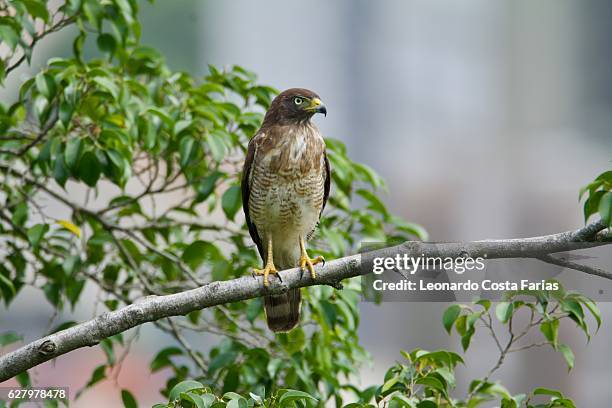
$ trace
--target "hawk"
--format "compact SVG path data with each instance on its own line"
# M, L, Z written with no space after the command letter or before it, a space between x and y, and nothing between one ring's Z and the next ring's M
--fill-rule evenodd
M325 143L318 129L310 120L317 112L326 115L327 111L317 94L306 89L294 88L283 91L272 102L265 116L261 127L249 143L243 170L241 186L242 190L243 208L250 234L257 247L264 264L263 269L254 269L254 274L263 276L264 287L269 285L269 276L281 270L297 267L308 270L314 280L316 276L314 265L325 260L321 257L310 258L306 250L306 241L312 236L328 198L330 189L330 166L326 154ZM300 289L296 288L280 295L263 297L268 328L276 332L289 331L299 323L301 296Z

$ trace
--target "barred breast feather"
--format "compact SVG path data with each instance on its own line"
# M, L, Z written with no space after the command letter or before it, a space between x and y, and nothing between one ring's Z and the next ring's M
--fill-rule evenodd
M288 126L270 129L255 136L251 142L255 147L254 156L249 175L250 193L248 206L251 221L255 227L265 249L267 238L271 234L274 250L274 261L277 267L283 269L295 267L299 261L299 237L309 237L316 227L324 204L326 176L326 162L324 141L314 125L309 124L300 127Z
M279 125L263 128L252 138L249 144L243 177L243 204L250 233L264 262L267 251L268 239L272 239L274 265L280 270L287 269L299 266L300 253L299 238L309 239L315 230L329 193L329 163L326 156L324 140L314 124L307 122L300 125ZM283 331L291 329L299 319L300 289L294 289L283 295L266 297L265 302L268 324L272 330Z

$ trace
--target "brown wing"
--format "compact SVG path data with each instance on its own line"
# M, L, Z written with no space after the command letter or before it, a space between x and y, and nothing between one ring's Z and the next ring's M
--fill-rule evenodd
M323 211L325 207L329 197L331 185L331 170L329 161L326 152L324 152L325 171L324 192L323 202L320 213L319 218L320 218Z
M324 150L325 179L324 182L324 191L323 202L320 210L319 217L319 221L328 200L330 192L331 184L331 170L329 160ZM316 230L316 225L314 229L307 234L307 240L310 240L314 234Z
M260 255L265 262L263 247L261 238L258 233L255 225L251 220L249 212L250 186L250 179L251 169L255 156L257 145L254 136L249 143L242 174L241 185L243 210L245 214L246 221L250 235L257 247Z

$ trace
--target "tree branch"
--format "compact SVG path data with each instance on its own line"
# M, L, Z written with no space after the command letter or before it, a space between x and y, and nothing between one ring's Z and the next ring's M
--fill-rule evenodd
M147 296L124 308L103 314L91 320L42 338L0 357L0 382L5 381L24 371L79 348L96 345L102 340L142 324L174 316L181 316L193 311L233 302L241 301L267 295L284 293L290 289L316 285L330 285L335 287L344 279L367 274L371 271L361 267L361 255L352 255L329 262L319 269L317 278L313 279L296 268L281 272L282 280L272 279L270 287L264 288L262 278L244 277L232 280L213 282L197 288L166 296ZM601 220L579 230L532 238L501 240L490 240L462 243L429 243L410 241L397 246L371 251L369 255L379 257L402 255L414 256L465 257L484 257L488 259L521 258L544 259L547 254L612 244L608 235L599 234L607 227ZM588 269L582 268L582 272L593 273ZM571 264L565 263L567 267L572 268Z
M602 277L609 279L612 279L612 273L604 270L600 268L594 267L589 266L573 262L563 258L559 258L548 254L538 257L541 261L548 263L583 272L589 274Z
M39 41L48 35L52 33L56 32L69 25L76 21L76 16L72 16L63 18L56 23L40 33L34 36L31 42L28 47L31 51L37 43ZM27 58L28 54L24 51L22 51L22 55L15 61L12 64L8 64L9 60L14 56L12 54L5 62L6 67L5 74L7 76L15 69L21 65Z

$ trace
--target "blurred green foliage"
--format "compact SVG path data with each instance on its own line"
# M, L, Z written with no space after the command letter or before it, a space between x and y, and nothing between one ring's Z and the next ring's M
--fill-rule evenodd
M585 223L593 215L598 214L606 225L612 227L612 169L601 174L593 181L581 189L579 196L580 201L584 197L586 197L584 204L584 213Z
M102 292L101 305L111 311L146 295L174 293L214 280L230 279L246 274L261 263L245 228L240 209L239 179L246 144L261 123L262 115L277 91L258 83L254 74L238 66L222 69L210 66L208 75L197 79L186 73L171 71L157 50L141 45L136 1L69 1L55 9L42 0L7 2L15 16L4 18L0 35L5 42L19 36L20 40L9 43L12 53L2 61L2 76L10 71L29 58L37 39L70 24L77 28L72 58L52 58L43 70L22 84L17 101L0 108L0 237L2 244L0 271L0 297L8 307L25 285L37 288L58 311L78 305L85 285L96 285ZM184 379L195 379L218 392L263 390L276 396L280 387L297 388L325 402L337 395L367 356L357 340L359 285L352 281L340 293L329 287L314 287L304 291L303 323L292 332L275 336L265 329L260 298L191 314L185 318L156 322L157 327L175 337L177 345L160 350L151 362L151 371L172 372L164 396ZM385 188L382 179L371 169L348 158L342 142L328 138L329 158L333 167L333 187L327 210L313 243L314 252L334 259L356 250L359 238L391 241L412 238L423 230L390 214L375 193ZM87 388L115 375L133 336L125 334L104 340L100 345L107 358L91 375ZM183 338L184 330L219 334L222 340L208 352L191 348ZM100 58L83 59L83 44L94 39ZM64 208L66 217L48 209L50 204ZM351 204L357 195L365 205L358 207ZM73 322L63 322L57 329L69 327ZM132 400L123 392L123 402Z
M518 291L505 293L505 299L492 308L491 300L481 299L469 304L455 304L447 308L441 319L444 327L450 335L453 327L461 337L463 352L467 351L477 328L485 330L495 343L499 352L498 360L485 377L473 380L464 398L453 396L456 385L455 372L457 365L466 363L460 354L446 350L429 351L418 349L409 352L401 351L402 358L387 371L382 384L361 389L355 386L344 387L344 393L335 396L335 405L347 408L374 408L378 407L401 408L436 408L440 407L473 408L492 403L503 408L575 408L574 402L558 391L540 387L535 389L529 394L513 394L502 385L491 380L491 376L499 369L508 354L538 347L549 346L561 353L570 369L574 366L574 356L568 345L559 342L559 326L561 321L570 320L590 338L586 312L590 313L599 330L601 323L601 312L591 300L579 294L567 292L561 287L556 291ZM157 408L192 407L315 407L320 405L316 395L294 390L281 390L269 395L255 391L240 395L230 391L218 397L213 389L195 381L186 381L176 385L170 393L168 403L156 405ZM534 333L540 331L538 342L533 340ZM355 402L343 404L343 399L348 397Z
M170 70L159 51L140 44L139 3L134 0L72 0L58 4L41 0L14 0L0 3L0 39L9 51L0 61L0 80L14 80L10 73L29 60L39 40L68 26L76 27L71 58L51 58L45 68L21 85L18 99L0 107L0 298L8 308L26 285L37 289L59 312L79 305L85 285L93 285L101 292L97 307L114 310L147 295L175 293L211 281L242 277L260 262L246 230L240 210L239 178L246 144L261 123L262 115L277 91L257 82L256 75L239 66L222 69L211 66L207 75L201 78ZM180 318L155 322L156 328L173 336L176 344L159 350L150 362L150 371L170 374L162 393L174 407L322 406L330 402L342 407L346 398L356 401L346 407L372 406L375 402L391 407L477 406L469 402L457 402L450 396L456 365L464 363L460 355L447 351L402 353L405 360L390 369L382 386L361 389L353 383L361 364L369 358L358 340L360 285L351 280L341 292L324 286L305 289L302 324L290 333L273 335L265 327L261 299L219 306ZM425 239L424 229L390 214L379 197L385 182L371 169L350 159L342 142L327 138L328 154L333 170L332 195L313 243L313 252L333 259L355 251L360 240L394 243L413 238ZM505 303L497 308L507 324L518 309L527 308L544 316L540 328L547 341L573 363L572 353L556 342L559 318L570 317L585 329L583 306L598 316L593 302L571 295L558 301L557 315L549 313L539 297L534 303ZM99 345L105 356L78 394L106 379L117 377L123 361L138 333L128 332L102 341ZM444 326L457 328L466 349L475 330L474 323L489 313L455 305L445 315ZM610 180L606 172L589 189L587 218L597 209L609 224ZM519 406L522 400L487 380L475 383L470 391L474 398L499 397L503 407ZM216 335L221 340L208 351L193 348L184 337L186 330ZM541 407L574 406L555 391L539 389L532 394L549 396L551 400ZM96 44L100 56L87 59L82 56L86 40ZM0 333L0 346L22 341L17 332ZM120 390L125 407L138 405L129 390ZM27 372L16 377L21 386L32 385ZM60 322L51 332L68 328L76 322Z

